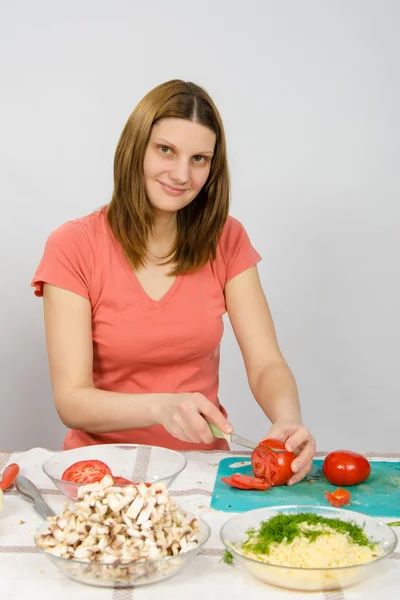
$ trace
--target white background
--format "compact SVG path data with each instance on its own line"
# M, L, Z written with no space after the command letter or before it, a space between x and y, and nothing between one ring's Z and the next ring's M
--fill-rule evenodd
M133 107L149 89L173 77L191 80L205 87L220 108L227 132L232 183L232 214L241 220L263 259L259 271L271 306L281 347L296 377L302 400L304 419L323 450L345 447L357 450L398 451L399 398L400 285L399 281L400 191L399 75L400 71L400 3L395 0L357 1L182 0L114 1L85 0L1 2L0 130L1 266L0 449L25 449L37 445L59 449L65 431L53 407L44 341L42 305L29 286L49 232L64 222L87 214L111 199L113 154L121 131ZM222 347L221 398L238 433L256 439L267 432L268 423L249 391L240 354L228 322Z

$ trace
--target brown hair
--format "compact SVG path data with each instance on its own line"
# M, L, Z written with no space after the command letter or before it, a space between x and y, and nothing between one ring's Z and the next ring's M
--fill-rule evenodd
M160 119L171 117L184 119L204 125L213 131L217 137L214 155L209 176L205 185L195 199L177 213L177 237L166 262L176 265L169 275L182 274L200 269L209 261L215 260L217 245L229 212L229 177L224 129L218 110L205 90L193 83L179 80L171 80L156 87L143 98L132 112L122 132L116 150L114 161L114 190L107 214L108 222L113 234L121 244L127 258L133 269L144 265L146 261L148 236L153 226L153 214L145 192L143 169L144 158L153 125Z

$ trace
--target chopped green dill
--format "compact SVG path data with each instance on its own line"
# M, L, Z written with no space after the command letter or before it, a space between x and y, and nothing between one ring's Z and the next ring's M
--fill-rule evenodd
M245 543L251 538L257 534L257 530L253 527L251 528L249 528L246 532L246 534L248 537Z
M400 521L396 521L388 523L389 526L400 526Z
M313 513L301 513L290 515L280 513L267 521L263 521L256 532L253 527L247 531L248 538L241 546L243 550L254 552L256 554L268 554L271 543L285 543L290 544L299 535L307 538L313 543L320 535L329 534L329 532L322 530L303 530L299 529L299 524L306 523L312 526L323 525L327 526L339 533L349 535L353 542L361 546L367 546L372 549L377 545L369 539L363 529L353 521L349 522L338 519L327 518Z
M223 562L228 565L232 565L233 563L233 555L227 550L226 549L223 557L220 562L222 561Z

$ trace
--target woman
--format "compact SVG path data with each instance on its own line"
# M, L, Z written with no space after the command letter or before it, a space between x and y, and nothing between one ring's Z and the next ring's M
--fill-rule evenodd
M285 440L287 447L299 451L291 483L301 480L310 469L316 442L302 424L296 383L278 347L271 315L258 277L257 264L261 258L252 246L242 225L229 215L229 180L224 130L219 113L205 90L193 84L174 79L155 88L142 99L127 121L116 150L114 165L114 191L110 204L85 217L64 224L50 235L32 284L38 297L43 295L47 348L55 405L62 421L69 429L62 448L67 449L92 444L124 442L157 445L177 449L224 449L227 442L214 439L207 421L216 424L223 432L233 431L218 397L219 349L223 331L222 315L227 311L242 353L252 393L273 425L268 435Z

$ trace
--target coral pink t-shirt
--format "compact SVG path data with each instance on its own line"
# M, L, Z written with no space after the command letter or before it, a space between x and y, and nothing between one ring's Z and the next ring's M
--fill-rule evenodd
M71 291L89 300L92 311L93 362L94 386L99 389L130 394L200 392L227 415L218 400L220 344L223 333L223 315L226 311L224 292L226 282L257 263L262 259L253 247L243 226L234 217L228 217L217 250L216 260L194 273L177 276L172 286L158 302L146 294L125 256L121 246L112 233L108 225L105 207L80 219L69 221L51 233L47 240L42 258L31 284L37 296L42 296L44 282ZM86 445L112 443L134 443L156 445L178 450L227 448L226 440L216 440L210 445L183 442L172 436L160 425L111 433L93 433L77 430L69 430L64 441L63 450Z

